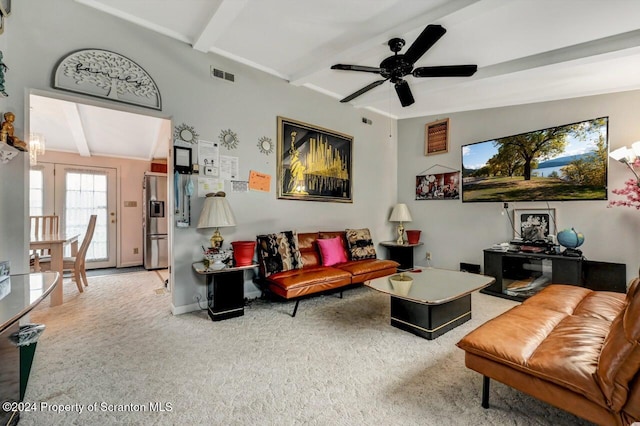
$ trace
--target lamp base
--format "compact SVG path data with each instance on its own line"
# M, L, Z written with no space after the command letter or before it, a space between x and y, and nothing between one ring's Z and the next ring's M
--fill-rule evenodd
M214 233L210 239L210 243L212 248L219 249L222 247L222 244L224 240L220 233L218 228L216 228L214 232Z
M396 243L400 245L404 245L406 241L405 242L404 235L404 227L401 221L397 228L398 237L396 241Z

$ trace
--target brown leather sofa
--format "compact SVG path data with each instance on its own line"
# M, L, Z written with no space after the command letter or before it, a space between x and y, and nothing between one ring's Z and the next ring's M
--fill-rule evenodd
M626 295L612 292L594 291L575 286L551 285L521 304L482 325L462 339L457 345L465 351L465 365L484 376L482 406L488 408L490 377L548 403L592 422L603 425L628 425L640 419L640 285L637 278L631 285Z
M331 290L341 289L347 286L364 282L371 279L393 274L397 271L398 263L392 260L374 259L352 260L331 266L323 266L317 240L339 236L347 259L348 253L345 231L334 231L330 232L297 233L299 251L302 256L302 268L279 272L265 277L262 260L258 249L260 269L260 282L262 289L286 299L298 299L295 306L292 316L296 313L300 297Z

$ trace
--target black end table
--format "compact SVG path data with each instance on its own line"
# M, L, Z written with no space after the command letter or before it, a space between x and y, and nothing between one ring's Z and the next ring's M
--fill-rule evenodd
M206 268L202 262L197 262L193 264L193 269L199 274L206 276L207 290L208 314L212 321L219 321L244 315L244 271L259 266L255 264L237 267L228 267L216 270Z
M399 269L405 270L414 269L414 247L423 245L422 242L411 244L407 243L403 244L399 244L394 241L384 241L379 244L388 248L389 259L390 259L400 263Z

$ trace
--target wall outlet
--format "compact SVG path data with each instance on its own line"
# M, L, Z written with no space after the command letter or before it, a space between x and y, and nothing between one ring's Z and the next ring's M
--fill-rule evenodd
M139 253L139 249L137 248L133 248L133 254L137 254Z
M430 260L432 259L431 252L426 252L426 260Z

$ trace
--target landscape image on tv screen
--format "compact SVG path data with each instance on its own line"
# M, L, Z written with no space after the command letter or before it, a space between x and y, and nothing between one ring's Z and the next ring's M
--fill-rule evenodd
M608 117L593 119L466 145L462 145L462 202L480 202L598 200L607 200L608 128Z

